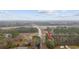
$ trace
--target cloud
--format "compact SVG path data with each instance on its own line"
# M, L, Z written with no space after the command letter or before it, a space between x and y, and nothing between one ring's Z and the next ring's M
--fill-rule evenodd
M10 13L8 11L4 10L0 10L0 14L5 14Z
M55 10L38 10L39 13L51 14L57 11Z
M2 18L4 16L8 16L9 12L9 11L4 10L0 10L0 18Z
M0 10L0 20L8 20L15 19L15 17L10 14L10 11L6 10Z
M25 20L29 18L25 15L23 15L16 13L11 12L13 11L6 10L0 10L0 20Z

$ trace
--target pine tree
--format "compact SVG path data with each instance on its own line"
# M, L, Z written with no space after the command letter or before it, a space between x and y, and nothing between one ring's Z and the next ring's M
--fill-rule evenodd
M45 39L46 46L50 49L51 49L55 48L56 44L56 42L52 36L51 40L48 36L48 35L47 33L45 38L46 40Z
M40 39L42 39L38 36L33 36L33 41L34 49L35 47L40 48Z

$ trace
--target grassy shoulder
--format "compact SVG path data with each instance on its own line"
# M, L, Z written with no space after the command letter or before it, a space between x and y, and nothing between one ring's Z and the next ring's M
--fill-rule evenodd
M73 46L68 46L72 49L79 49L79 46L71 45Z

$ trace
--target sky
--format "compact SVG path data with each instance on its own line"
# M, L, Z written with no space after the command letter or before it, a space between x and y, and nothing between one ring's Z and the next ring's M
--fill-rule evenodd
M34 21L42 21L55 20L79 20L79 10L0 10L0 21L11 20L21 20Z

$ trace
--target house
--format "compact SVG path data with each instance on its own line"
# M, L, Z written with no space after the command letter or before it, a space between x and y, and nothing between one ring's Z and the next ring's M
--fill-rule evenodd
M12 38L12 34L8 33L5 33L4 36L6 38Z

